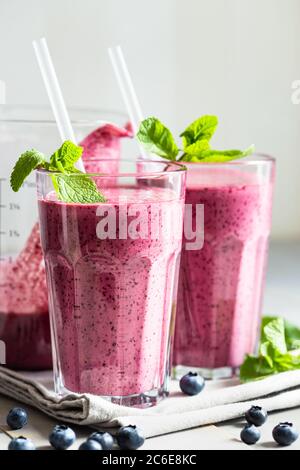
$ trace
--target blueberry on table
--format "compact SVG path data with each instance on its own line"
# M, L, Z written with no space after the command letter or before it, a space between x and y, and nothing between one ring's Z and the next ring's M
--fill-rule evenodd
M49 441L52 446L57 450L65 450L67 449L75 442L76 436L73 430L67 426L63 425L56 425L49 436Z
M249 424L253 424L254 426L259 427L263 425L266 421L268 416L267 412L262 408L258 406L253 406L246 412L245 417L246 419Z
M10 443L9 442L8 450L23 451L27 451L36 450L36 448L32 440L25 438L27 437L20 436L20 437L12 439Z
M118 444L121 449L135 450L142 446L144 444L145 440L145 439L141 430L135 426L132 425L121 427L117 435L117 440Z
M27 412L23 409L18 407L14 407L16 408L11 409L8 414L7 417L7 425L13 430L21 429L22 428L26 425L28 421L28 417Z
M81 444L78 450L99 451L104 449L103 448L99 442L93 439L91 439L89 438L88 440Z
M257 427L251 424L249 424L245 426L241 432L240 436L242 441L246 444L249 445L254 445L259 440L261 436L260 432L257 428Z
M89 436L88 440L94 440L96 441L102 446L103 450L111 450L113 447L114 441L113 437L110 433L106 432L94 432Z
M205 385L205 381L203 377L196 373L190 372L184 376L180 379L180 387L183 393L184 393L191 396L199 394L203 389Z
M292 444L298 439L299 435L297 431L294 427L292 423L284 422L286 423L281 423L276 426L273 430L272 434L274 439L279 445L284 446L288 446Z

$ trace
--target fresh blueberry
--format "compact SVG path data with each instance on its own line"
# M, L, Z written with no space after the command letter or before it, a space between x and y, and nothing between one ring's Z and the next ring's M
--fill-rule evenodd
M99 442L93 439L89 438L89 439L80 445L79 450L98 451L102 450L103 448Z
M27 451L36 450L36 448L32 440L26 438L22 436L20 436L20 437L12 439L10 443L9 442L8 450L23 451Z
M140 429L135 426L130 425L128 426L121 427L117 435L117 441L120 448L123 449L135 450L142 446L144 443L145 439Z
M70 428L64 425L56 425L49 436L49 441L52 446L57 450L65 450L68 448L75 442L76 436L73 430Z
M260 432L254 425L250 424L249 424L245 426L241 432L240 436L242 441L246 444L248 445L252 445L256 443L260 438L261 436Z
M9 411L7 418L7 425L13 430L21 429L22 428L26 425L28 421L28 417L27 413L24 409L16 407Z
M110 450L113 448L114 440L112 435L107 432L94 432L89 436L88 440L94 440L96 441L102 446L103 450Z
M203 389L205 385L205 383L204 378L196 373L190 372L184 376L180 379L180 387L183 393L184 393L191 396L199 394Z
M253 406L246 412L245 417L246 419L249 424L253 424L254 426L259 427L263 425L266 421L268 416L267 412L262 408L258 406Z
M286 423L281 423L276 426L273 430L272 434L274 439L279 445L284 446L288 446L295 442L298 438L299 434L295 428L294 428L292 423L284 422Z

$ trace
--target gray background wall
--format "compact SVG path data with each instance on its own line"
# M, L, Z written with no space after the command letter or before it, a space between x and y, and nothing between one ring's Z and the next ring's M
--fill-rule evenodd
M123 109L123 104L108 59L106 49L109 45L122 44L132 73L145 115L155 114L179 132L188 122L204 113L217 113L221 122L215 143L220 146L238 146L245 147L254 141L258 150L277 156L278 170L273 229L273 239L300 239L300 107L291 103L292 82L300 78L300 0L62 0L0 0L0 78L7 82L7 103L48 103L35 60L31 44L32 39L46 36L68 104Z

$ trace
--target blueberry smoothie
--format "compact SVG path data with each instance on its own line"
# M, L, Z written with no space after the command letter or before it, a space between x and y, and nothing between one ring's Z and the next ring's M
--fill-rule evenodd
M6 343L6 365L14 369L33 370L49 369L52 365L51 344L47 294L44 264L40 243L39 227L36 223L22 252L14 259L7 259L7 261L1 261L0 278L0 339Z
M270 233L273 174L266 178L259 179L257 174L240 171L232 166L226 167L209 165L191 164L188 168L186 203L193 205L193 216L195 220L195 204L204 204L204 243L202 248L197 250L186 250L184 238L180 275L173 364L179 366L203 369L208 377L213 376L213 369L229 368L231 370L241 365L246 353L254 353L260 321L262 293L264 283L268 238Z
M97 204L73 204L56 201L54 194L39 200L42 245L44 253L50 294L50 305L56 354L56 371L62 389L80 393L86 392L104 396L130 396L162 388L168 371L168 356L170 345L170 327L175 310L176 284L181 246L183 199L178 199L172 190L161 188L142 188L126 186L105 189L106 202L100 208L107 214L115 213L115 236L100 240L97 230L98 225L102 218L97 212ZM149 227L141 237L122 237L121 232L121 215L126 217L129 225L134 219L131 209L137 202L143 206L140 215L140 227ZM166 234L165 215L173 214L178 223ZM153 234L158 228L160 236Z

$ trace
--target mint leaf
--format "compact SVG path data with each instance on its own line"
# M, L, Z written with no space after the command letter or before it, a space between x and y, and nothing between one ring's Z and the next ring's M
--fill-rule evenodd
M290 324L280 317L264 317L262 321L261 336L258 356L247 356L243 364L240 369L240 377L242 381L254 380L265 376L290 370L300 369L300 347L293 349L298 343L300 334L300 329L295 326Z
M185 152L181 158L180 160L184 160L186 161L194 159L195 156L197 161L199 159L204 152L210 149L210 146L208 140L200 140L186 147L185 148Z
M297 327L286 321L285 322L285 335L286 343L287 347L289 350L300 349L300 328Z
M263 320L262 324L261 341L262 345L268 344L271 349L273 353L277 352L281 354L286 354L287 350L285 338L285 326L283 318L274 318L268 319L268 317Z
M277 361L276 361L278 372L282 372L291 370L300 369L300 350L298 349L299 350L292 351L284 355L278 357Z
M240 368L240 379L242 382L246 382L259 379L274 374L272 369L264 358L259 358L249 355L245 358L244 362Z
M82 173L74 166L82 154L83 149L70 141L66 141L50 158L50 164L46 161L45 156L36 150L31 150L26 152L21 155L14 168L11 177L11 186L14 191L18 191L27 176L34 170L38 168L43 168L56 173L50 173L55 191L59 199L65 202L78 203L100 203L105 202L105 198L99 191L94 181L89 176Z
M205 140L209 142L213 135L217 127L218 123L218 117L209 115L205 115L194 121L191 125L186 128L184 132L179 136L183 138L184 151L186 152L186 148L198 141Z
M285 340L286 346L288 351L300 349L300 328L296 326L285 320L282 321L284 322ZM262 328L268 323L275 320L278 320L278 317L265 316L267 317L263 317L262 324Z
M46 162L43 154L36 150L32 149L27 151L20 156L13 169L10 180L11 187L14 192L18 192L22 185L24 181L29 175L31 172L39 167L45 167Z
M74 172L75 167L75 163L79 160L83 152L83 148L77 145L70 141L65 141L62 145L50 158L50 170L63 172L68 171Z
M176 160L179 150L169 129L162 124L157 118L151 117L142 122L138 131L137 136L138 139L149 153L153 153L167 159L172 160Z
M88 204L95 203L102 203L106 201L103 195L99 192L95 183L91 178L83 174L79 174L71 176L67 174L58 175L58 174L52 176L53 180L54 186L58 194L59 199L65 202L74 203Z
M243 151L239 150L217 150L209 149L195 155L200 163L210 162L213 163L225 163L234 160L242 158L253 153L254 149L253 145Z

